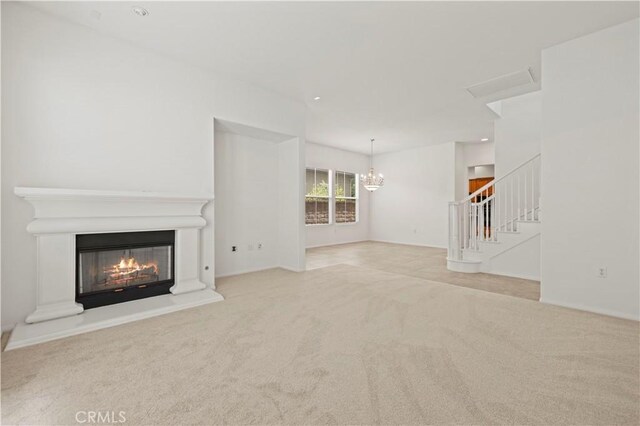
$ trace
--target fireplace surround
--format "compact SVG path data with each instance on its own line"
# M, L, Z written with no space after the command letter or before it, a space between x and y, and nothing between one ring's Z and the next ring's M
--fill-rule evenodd
M130 191L83 190L75 189L16 187L14 193L34 206L34 217L27 227L27 232L35 236L36 294L35 310L14 328L6 349L11 349L178 310L223 300L222 296L199 279L201 274L209 266L201 263L200 231L207 224L202 215L202 207L213 199L213 195L196 195ZM83 253L89 253L100 236L110 235L111 244L103 251L118 250L118 253L104 254L93 274L83 277L83 284L94 288L90 295L128 292L133 300L87 301L78 294L79 262ZM156 265L143 246L157 246L156 252L151 254L166 257L164 272L159 261ZM108 275L109 268L114 276L108 284L103 275ZM162 237L157 241L143 240L153 235ZM129 273L136 280L129 280L130 287L124 278ZM119 240L126 246L113 247ZM154 296L153 290L163 293ZM148 235L140 241L142 234ZM119 236L125 233L130 237Z

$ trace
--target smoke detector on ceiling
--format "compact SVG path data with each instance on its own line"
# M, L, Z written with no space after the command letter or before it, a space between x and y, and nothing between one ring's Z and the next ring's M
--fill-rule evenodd
M132 8L132 11L136 14L143 17L149 15L149 11L147 9L137 6L136 6Z

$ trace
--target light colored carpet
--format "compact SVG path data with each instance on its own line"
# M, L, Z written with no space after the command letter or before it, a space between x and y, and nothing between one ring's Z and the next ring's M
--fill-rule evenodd
M218 290L227 297L226 301L2 354L2 424L73 424L76 410L126 411L127 424L604 424L639 424L639 323L540 304L536 302L349 265L339 265L301 273L273 270L219 280Z
M306 249L307 270L340 264L347 264L435 281L538 301L540 297L540 285L538 281L482 273L470 274L449 271L446 267L447 250L439 248L386 243L369 241Z

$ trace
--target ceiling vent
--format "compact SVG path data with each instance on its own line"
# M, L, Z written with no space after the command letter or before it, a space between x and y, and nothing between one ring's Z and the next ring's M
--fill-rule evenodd
M476 98L481 98L521 86L534 83L533 77L529 69L525 69L517 72L511 73L470 86L465 89Z

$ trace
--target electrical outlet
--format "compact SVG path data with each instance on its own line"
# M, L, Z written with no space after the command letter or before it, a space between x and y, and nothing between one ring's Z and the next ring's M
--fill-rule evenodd
M257 248L258 246L258 250L262 249L263 248L263 244L262 243L258 243Z
M598 267L597 272L598 277L601 278L607 278L607 267L605 266L600 266L602 267Z
M236 252L237 250L237 246L232 246L232 252Z

